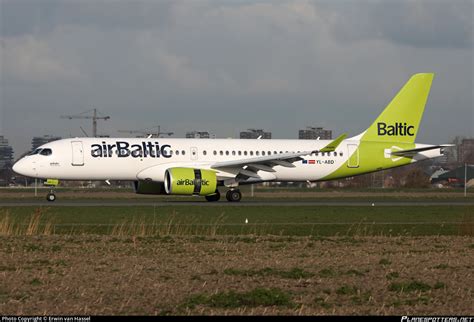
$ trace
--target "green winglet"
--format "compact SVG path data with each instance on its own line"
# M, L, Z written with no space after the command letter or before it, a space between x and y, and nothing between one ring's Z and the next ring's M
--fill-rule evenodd
M347 136L347 135L348 134L344 133L341 135L333 141L319 151L324 152L330 152L335 151L335 150L339 145Z

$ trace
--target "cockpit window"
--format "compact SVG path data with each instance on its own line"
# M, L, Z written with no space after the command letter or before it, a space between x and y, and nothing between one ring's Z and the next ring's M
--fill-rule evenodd
M40 153L41 155L48 156L52 154L52 150L48 148L44 148L46 149L42 149Z
M41 150L43 149L40 148L36 149L29 154L30 155L35 155L41 152Z

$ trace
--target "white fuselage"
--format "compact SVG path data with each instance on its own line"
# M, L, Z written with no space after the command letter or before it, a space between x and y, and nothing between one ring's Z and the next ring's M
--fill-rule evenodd
M174 167L210 168L217 162L236 160L243 160L284 153L295 153L318 150L327 145L331 141L321 140L273 140L211 139L177 139L155 138L71 138L48 143L39 148L52 150L49 155L36 154L25 156L14 165L14 171L27 176L39 178L50 178L68 180L142 180L163 181L166 169ZM258 171L262 181L315 181L320 180L346 164L351 153L356 150L360 141L345 140L332 152L304 155L302 161L294 162L294 167L274 166L274 172ZM219 178L234 178L239 169L216 169ZM351 167L358 167L359 159L351 158ZM430 155L434 153L429 151L424 154L424 159L440 155Z

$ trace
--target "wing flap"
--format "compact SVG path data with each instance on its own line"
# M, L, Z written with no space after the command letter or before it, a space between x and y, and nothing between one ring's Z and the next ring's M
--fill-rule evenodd
M242 175L248 177L260 179L261 177L256 173L252 171L245 169L240 169L239 171L239 175Z
M295 167L292 163L302 159L301 156L307 155L311 154L310 150L305 152L295 153L288 153L276 154L268 156L264 156L255 158L251 158L236 160L217 162L210 166L215 169L221 168L225 168L238 167L248 166L252 164L264 164L262 165L274 164L283 166L288 167Z

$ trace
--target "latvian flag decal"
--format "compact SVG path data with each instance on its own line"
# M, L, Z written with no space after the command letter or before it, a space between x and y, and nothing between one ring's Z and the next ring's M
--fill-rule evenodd
M302 163L305 164L315 164L315 160L303 160Z

